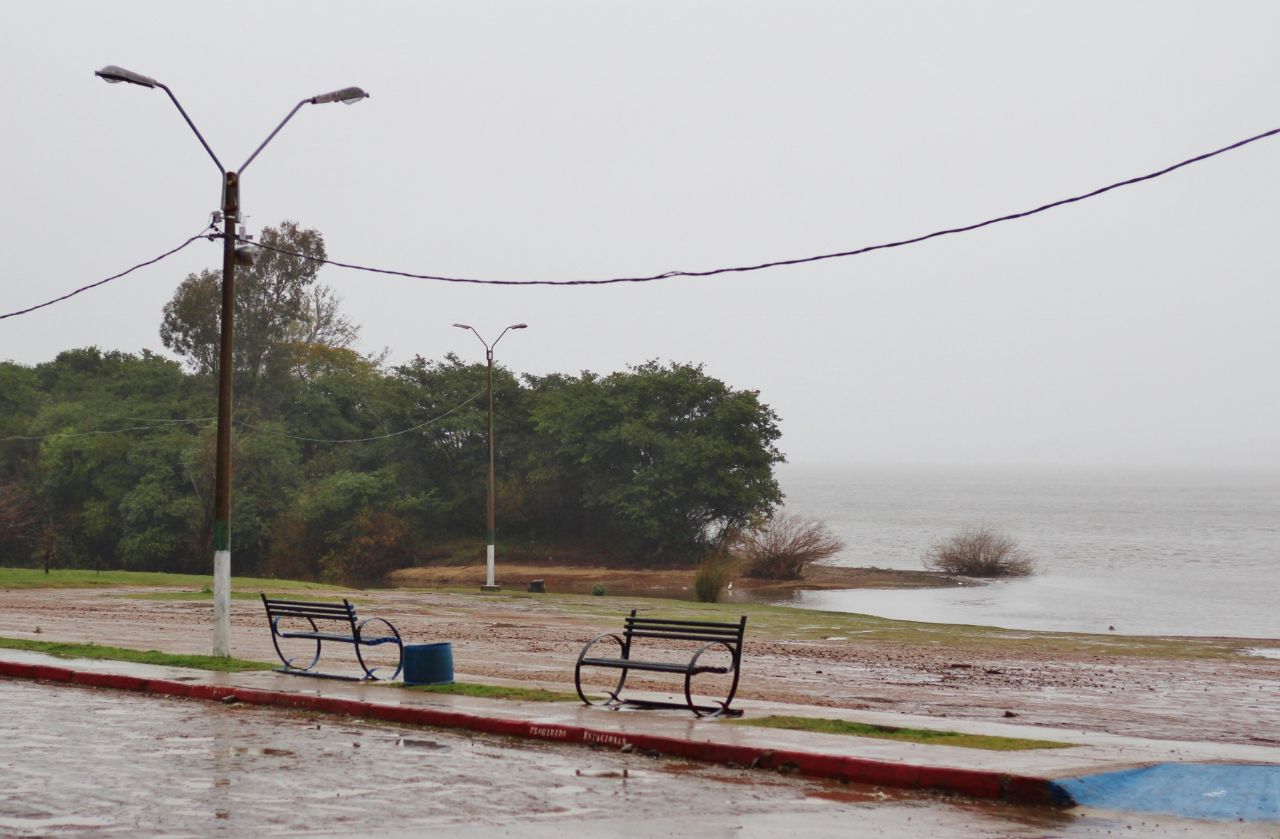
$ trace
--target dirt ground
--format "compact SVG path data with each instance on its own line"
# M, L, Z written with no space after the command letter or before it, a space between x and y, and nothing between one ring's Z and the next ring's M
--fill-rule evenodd
M1247 655L1213 658L1177 658L1108 654L1104 642L1074 651L1040 649L1038 645L958 647L943 644L870 641L853 636L823 640L796 640L760 637L748 629L739 696L854 709L869 709L951 718L992 720L1147 737L1280 745L1280 660ZM572 599L482 595L472 591L389 590L356 592L362 615L387 617L398 626L407 643L452 642L458 679L519 683L572 692L574 662L583 643L601 632L617 631L628 608L647 602L634 596ZM180 653L208 653L212 645L210 600L139 600L140 589L0 590L0 636L96 643ZM275 658L260 602L237 599L232 602L232 655L267 661ZM506 592L522 591L513 569L503 568ZM324 661L340 668L349 664L341 649ZM554 592L552 568L538 574ZM1280 646L1274 641L1240 646ZM612 578L604 584L620 587L623 581Z

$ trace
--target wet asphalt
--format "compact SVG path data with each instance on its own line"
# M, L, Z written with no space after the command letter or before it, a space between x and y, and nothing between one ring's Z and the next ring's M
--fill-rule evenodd
M419 836L434 832L452 836L665 836L716 837L887 836L976 837L1209 836L1272 835L1273 825L1231 825L1078 810L1062 811L981 803L794 778L665 759L440 730L358 722L340 717L0 679L0 778L0 836Z

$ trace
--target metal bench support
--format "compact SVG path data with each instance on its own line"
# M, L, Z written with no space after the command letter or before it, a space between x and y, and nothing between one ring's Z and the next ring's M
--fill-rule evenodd
M344 598L341 603L318 602L271 599L261 594L276 651L285 668L280 671L298 675L324 676L314 670L320 659L323 641L351 644L366 680L393 680L398 677L403 666L403 644L398 630L384 618L373 618L357 621L356 607ZM387 675L387 666L365 660L367 649L393 644L396 648L395 671ZM298 639L315 642L314 651L304 665L298 663L308 655L287 656L281 646L280 639ZM316 621L325 622L326 631L321 631ZM283 619L289 622L282 630L280 623Z
M742 644L746 622L745 614L737 623L673 620L637 617L634 608L625 621L623 633L604 633L589 641L580 652L575 669L575 686L582 701L589 705L598 704L608 706L627 705L650 708L666 707L687 708L697 716L738 716L742 711L729 708L738 686ZM621 694L631 670L684 675L685 704L638 699L622 699ZM702 642L687 663L648 661L632 658L632 648L634 639L649 639ZM732 675L732 681L725 700L714 700L716 705L699 705L693 698L693 678L700 674ZM582 671L584 667L595 667L621 670L616 686L612 690L604 689L609 698L601 702L592 702L582 687ZM716 647L729 651L731 662L728 666L699 665L703 655ZM591 654L595 645L612 640L618 646L618 655Z

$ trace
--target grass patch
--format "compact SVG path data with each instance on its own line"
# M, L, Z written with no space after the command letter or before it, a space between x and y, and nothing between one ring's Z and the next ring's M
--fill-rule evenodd
M199 655L170 654L154 650L145 651L86 643L72 643L50 642L0 637L0 648L34 651L62 658L76 658L109 660L182 667L223 672L234 672L250 670L268 670L276 666L269 663L239 659Z
M403 686L405 689L429 693L487 698L544 702L581 701L576 693L560 692L534 688L514 687L458 682L448 684Z
M966 734L952 731L904 728L867 724L835 719L786 716L770 716L757 719L733 719L725 722L732 724L867 737L879 739L1000 751L1069 748L1074 744L1053 741Z
M213 597L212 591L161 591L157 592L136 593L125 596L129 599L156 601L211 601ZM243 591L233 590L230 594L232 600L238 600L261 601L258 591ZM324 602L341 603L344 598L326 595L307 595L307 602ZM361 606L363 601L348 597L346 599L354 605Z
M564 594L532 594L506 591L484 596L519 602L536 601L540 607L593 618L616 618L618 630L629 610L676 619L734 621L741 615L748 615L746 653L748 664L752 639L818 641L838 636L843 644L880 643L947 649L962 657L966 652L1005 651L1016 653L1060 654L1066 656L1139 658L1163 660L1220 658L1236 659L1254 644L1246 639L1235 639L1048 632L979 626L906 621L856 614L747 603L698 603L693 601L621 595L604 600L586 595ZM468 588L432 589L462 596L480 596Z
M65 569L53 570L47 575L40 569L0 567L0 589L71 588L87 588L125 586L181 588L202 589L213 585L212 575L182 574L155 572L107 571L96 572L88 569ZM341 591L350 589L340 586L310 582L248 577L232 577L232 588L256 589L321 590Z

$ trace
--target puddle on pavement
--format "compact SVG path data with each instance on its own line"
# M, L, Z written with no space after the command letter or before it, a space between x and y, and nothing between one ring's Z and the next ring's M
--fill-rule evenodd
M838 790L834 789L807 793L809 798L847 804L876 804L892 800L910 800L908 795L896 791L892 794L881 789L857 787L859 788Z
M73 816L63 817L17 818L0 816L0 829L19 831L37 831L42 834L48 831L59 831L79 829L104 829L112 825L109 820Z
M290 750L270 747L241 747L233 746L229 751L230 754L237 757L244 756L291 757L296 756L296 752Z
M836 835L849 818L907 829L946 822L953 830L934 836L1101 836L1104 829L1130 826L1090 814L982 803L948 797L786 776L773 771L725 768L712 765L384 723L365 725L313 713L258 709L251 715L220 705L0 680L0 702L17 712L1 732L8 748L0 752L9 801L0 800L0 835L99 836L113 831L134 836L303 834L320 819L340 829L392 822L404 831L443 832L465 826L467 836L481 836L486 825L516 835L534 819L550 819L540 836L590 834L592 821L610 822L623 806L638 824L660 824L677 812L682 823L715 835L728 820L779 819L798 827L832 826L824 835ZM121 743L144 737L157 747L183 751L171 757L143 760ZM886 835L930 835L928 828L915 833L888 830ZM115 707L126 712L94 716Z
M411 749L434 750L446 751L450 749L449 746L435 741L406 738L399 738L397 744L402 747Z

